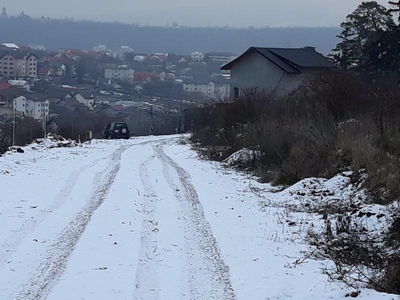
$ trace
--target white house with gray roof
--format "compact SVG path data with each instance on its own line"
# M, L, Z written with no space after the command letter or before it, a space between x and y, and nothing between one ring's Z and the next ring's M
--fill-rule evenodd
M46 96L35 94L30 94L26 93L21 95L17 97L13 100L13 109L17 112L24 116L30 117L39 120L43 119L49 115L49 101Z
M77 90L79 91L70 92L63 98L68 98L75 99L82 104L91 110L93 109L94 103L94 96L92 91L90 90Z
M251 47L236 59L221 67L222 70L230 70L231 96L237 98L246 91L256 90L259 91L273 92L279 95L284 95L294 90L300 86L304 79L325 69L334 67L332 63L321 54L315 51L314 47L294 48L269 48Z
M207 98L212 99L223 99L229 96L230 91L230 87L229 80L225 79L220 76L214 78L208 79L187 79L183 81L183 90L186 92L195 92L200 93Z

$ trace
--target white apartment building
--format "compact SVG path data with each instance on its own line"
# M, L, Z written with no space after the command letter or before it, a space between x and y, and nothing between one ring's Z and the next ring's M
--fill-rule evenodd
M105 78L110 80L113 81L127 81L133 83L134 74L134 70L129 68L123 67L120 67L116 68L106 68L105 71Z
M237 58L237 56L231 53L225 52L210 52L205 54L205 58L210 62L215 63L213 64L223 65L228 63L236 58Z
M188 80L184 81L183 86L183 90L186 92L195 92L200 93L206 97L210 99L223 99L229 97L230 87L229 81L227 80L212 79L208 81L194 80Z
M190 54L193 62L201 62L203 61L205 56L204 55L203 53L196 51Z
M24 51L14 50L4 51L0 50L0 76L9 77L15 77L17 78L24 77L37 78L37 57L29 51Z
M49 115L49 101L43 96L35 94L30 95L22 95L14 99L13 103L13 107L16 112L20 113L25 116L33 118L37 120L43 119Z

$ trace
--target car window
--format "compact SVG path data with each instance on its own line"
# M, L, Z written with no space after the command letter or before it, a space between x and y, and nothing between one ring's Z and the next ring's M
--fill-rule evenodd
M114 129L118 129L127 128L127 125L124 123L117 123L114 125Z

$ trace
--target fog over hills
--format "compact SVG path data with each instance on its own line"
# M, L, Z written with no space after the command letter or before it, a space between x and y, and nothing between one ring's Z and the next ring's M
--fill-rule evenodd
M202 52L223 51L239 54L251 46L282 47L292 47L315 46L319 52L326 54L335 47L337 40L336 35L340 32L340 28L330 27L287 27L253 28L204 27L200 28L184 27L158 27L134 25L119 23L106 23L87 21L61 20L44 18L40 19L33 19L27 16L21 16L16 18L0 19L0 28L7 28L7 30L0 30L0 42L12 42L23 45L43 45L49 50L56 50L60 48L78 48L88 50L99 44L104 44L110 49L118 49L123 45L132 47L135 52L146 53L161 52L181 54L186 54L197 50Z

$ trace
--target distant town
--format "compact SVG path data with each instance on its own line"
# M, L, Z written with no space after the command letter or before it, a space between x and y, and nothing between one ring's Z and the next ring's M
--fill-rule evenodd
M1 43L0 48L0 117L2 122L15 118L26 116L41 121L45 127L57 132L60 127L72 128L85 120L95 119L102 120L102 125L112 120L126 120L135 134L170 133L181 131L179 124L183 110L188 107L197 106L210 101L221 101L230 95L229 71L222 71L220 67L236 58L235 54L223 52L202 53L197 51L184 55L177 55L165 53L137 53L129 46L121 46L119 51L111 51L104 45L99 45L88 51L77 49L59 49L55 51L46 51L45 47L40 45L19 45L12 43ZM151 129L148 122L153 122Z

